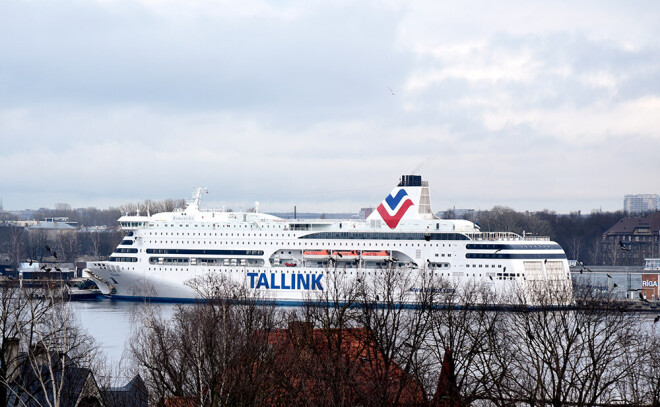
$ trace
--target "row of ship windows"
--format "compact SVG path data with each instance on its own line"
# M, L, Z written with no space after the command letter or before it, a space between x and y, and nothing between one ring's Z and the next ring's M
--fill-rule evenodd
M188 264L189 260L188 258L150 258L149 261L152 265L159 262L173 263L171 264L180 263ZM132 257L110 257L108 261L115 262L137 262L139 259ZM466 267L479 268L502 268L502 265L474 264L467 264ZM212 265L212 263L217 263L219 264L230 259L198 259L198 261L209 263L206 265ZM433 268L448 268L452 266L448 263L443 263L431 262L427 264ZM317 262L317 266L323 266L324 262ZM504 273L506 278L510 273ZM246 264L249 266L254 266L254 264ZM236 260L240 263L241 259ZM348 268L352 268L351 264ZM497 274L500 276L501 272Z
M562 253L563 254L550 254L536 253L538 254L530 253L525 253L521 254L513 253L499 253L495 254L489 253L468 253L464 256L467 258L476 258L483 259L481 258L498 259L566 259L566 255Z
M193 225L189 224L177 224L179 225L171 224L157 225L154 223L150 223L149 226L154 227L177 227L186 228L195 227L193 228L202 227L207 227L211 228L222 227L245 228L249 228L247 224L234 224L234 225L222 223L222 224L215 223L211 224L202 224L196 225L198 224ZM286 231L288 224L286 225L272 225L272 229L280 229L284 228ZM271 225L266 225L265 228L271 228ZM251 230L253 225L254 224L249 224Z
M114 262L138 262L138 259L134 257L111 257L110 256L109 261Z
M151 257L148 262L152 264L163 263L172 263L170 264L181 263L188 264L190 260L189 258L159 258ZM197 259L198 262L203 262L209 265L225 263L231 260L229 259L214 259L204 258L202 259ZM109 261L114 262L137 262L139 259L132 257L110 257ZM502 265L474 264L469 264L465 267L480 268L502 268ZM428 266L432 268L447 268L451 267L450 263L429 262ZM244 259L233 259L234 263L238 262L248 266L263 266L263 264L255 264L251 261L247 261ZM317 266L324 266L324 262L317 262ZM347 267L352 268L353 264L349 264ZM403 267L405 266L402 262L399 266Z
M557 250L562 248L557 244L522 244L518 245L506 244L477 244L467 244L466 249L495 250Z
M229 241L202 241L178 240L174 241L162 240L149 240L148 243L153 244L163 243L168 244L190 244L209 245L213 244L218 245L228 245L232 244L241 245L258 245L262 246L271 245L288 245L295 246L296 244L299 246L305 245L306 246L318 245L329 247L341 246L352 247L372 247L372 243L366 243L318 242L251 242ZM417 243L417 246L413 243L409 244L384 243L378 244L374 243L373 246L387 247L441 247L439 244L425 244ZM133 241L122 241L121 245L132 245ZM445 243L441 245L445 248Z
M509 259L514 259L561 258L566 258L565 254L522 254L500 253L467 253L465 258L486 258ZM149 243L194 244L205 244L209 245L215 242L216 246L224 242L198 241L171 241L149 240ZM286 244L286 242L266 242L262 243L254 242L235 242L225 241L224 245L233 244L277 245ZM526 245L526 249L547 249L551 248L558 249L562 249L557 245ZM383 243L379 246L392 247L408 247L409 243L403 244L397 244ZM338 242L334 246L361 246L364 244L358 243L353 244ZM309 242L310 245L315 245L330 246L332 242ZM503 246L496 250L509 249L513 247L503 247L508 245L481 245L484 246L494 246L486 248L492 249L496 246ZM114 251L120 253L134 253L137 251L123 251L128 249L120 248ZM133 240L123 240L119 245L133 245ZM468 244L467 249L476 249L478 245ZM418 242L417 247L427 247L426 243L422 244ZM372 246L372 243L364 243L365 246ZM288 242L288 244L296 245L296 242ZM436 242L435 247L441 247ZM302 242L297 242L300 247ZM433 248L433 243L428 245ZM414 243L409 245L414 247Z
M238 255L251 255L250 251L221 251L226 253L203 253L206 252L215 252L213 251L176 250L168 250L148 249L147 252L151 253L174 254L215 254ZM166 258L162 259L156 258L149 258L150 262L164 261L171 263L175 263L179 262L186 263L190 260L187 258ZM136 262L139 260L134 257L113 257L108 258L110 262ZM486 264L467 264L466 268L490 268L502 268L501 264L497 265L493 264L492 265ZM430 267L450 267L449 263L428 262ZM223 261L229 259L210 259L204 258L198 260L211 263ZM319 266L323 264L322 262L318 262Z
M469 268L471 267L475 268L478 266L479 268L483 267L488 268L490 266L489 265L487 264L481 265L483 264L468 264L465 266ZM494 265L490 265L491 268L502 268L502 265L497 265L497 266L493 264Z
M312 270L305 270L305 273L312 274L321 274L358 275L371 275L372 271L355 271L342 269L342 270L329 269L327 270L318 271ZM168 266L170 267L149 267L148 271L179 271L178 267ZM450 277L451 273L442 273L431 271L429 272L424 272L423 275L438 276L442 277L443 276ZM219 272L236 273L245 273L245 269L220 269ZM180 271L188 271L189 267L181 267ZM298 271L291 270L290 274L300 274L300 272ZM373 271L373 275L382 274L377 271ZM284 270L284 274L289 274L289 270Z
M202 233L200 232L198 233L192 232L192 234L189 232L183 233L185 232L171 232L172 236L207 236L207 232ZM208 236L234 236L234 233L213 233L209 232ZM169 236L170 234L169 232L149 232L149 235L162 235ZM263 237L278 237L281 235L278 233L275 234L271 233L269 234L263 233ZM257 234L257 233L252 234L247 232L247 237L251 237L252 236L257 237L262 237L262 233ZM241 236L245 237L246 233L235 233L237 237ZM291 237L290 233L286 234L282 233L282 237Z
M393 233L371 232L318 232L299 237L299 239L324 239L369 240L463 240L469 240L465 235L457 233ZM209 232L208 236L213 236L240 237L280 237L280 233L225 233ZM203 233L188 232L172 232L170 236L207 236L206 231ZM169 236L170 232L148 232L150 236ZM292 237L291 233L285 234L283 232L281 237Z
M263 266L263 262L260 263L256 263L251 260L241 259L217 258L201 258L196 260L196 261L205 265L222 264L226 265L240 263L245 266ZM190 258L174 258L170 257L166 258L150 257L148 262L151 264L161 264L165 263L170 264L190 264ZM110 257L109 261L114 262L137 262L139 259L132 257ZM449 263L429 262L428 266L432 268L448 268L451 266ZM317 266L324 266L324 262L317 262ZM350 268L354 265L351 264L346 265ZM403 263L400 263L401 268L405 266ZM385 265L385 263L380 263L377 265Z
M261 250L220 250L204 249L200 250L192 249L146 249L146 253L153 254L180 254L223 255L238 255L261 256L265 253Z
M138 249L134 248L117 248L116 250L115 248L115 253L138 253Z
M459 233L393 233L371 232L318 232L299 237L302 239L340 239L379 240L424 240L428 241L433 240L471 240L466 236Z

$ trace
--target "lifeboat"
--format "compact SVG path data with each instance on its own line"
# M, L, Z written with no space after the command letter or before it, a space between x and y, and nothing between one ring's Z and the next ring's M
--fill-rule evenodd
M309 250L311 251L304 251L302 256L306 259L313 260L326 260L330 258L330 253L326 250L321 250L315 251Z
M331 256L333 260L340 261L351 261L359 259L359 255L360 256L358 252L354 250L350 251L334 251Z
M361 255L362 259L366 260L367 261L380 261L388 259L392 258L391 257L389 252L384 250L382 251L363 251Z

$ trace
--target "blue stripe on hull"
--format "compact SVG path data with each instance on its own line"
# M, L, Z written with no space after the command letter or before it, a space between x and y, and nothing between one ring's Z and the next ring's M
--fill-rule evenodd
M473 309L500 310L512 312L528 312L531 310L576 309L575 305L559 306L547 306L543 307L535 306L521 306L501 304L493 304L491 305L473 305L465 306L457 305L451 306L455 309ZM152 297L112 295L104 297L114 301L147 302L154 303L187 304L202 303L206 301L201 298ZM324 307L328 305L358 307L362 307L364 303L357 303L349 304L341 301L337 303L329 304L325 302L319 301L289 300L257 300L257 304L285 307L301 307L305 306ZM420 304L397 304L396 309L420 309ZM387 308L389 304L380 302L378 303L370 303L369 306L380 309ZM436 307L440 309L445 307L439 304ZM237 302L240 303L247 303L247 300Z

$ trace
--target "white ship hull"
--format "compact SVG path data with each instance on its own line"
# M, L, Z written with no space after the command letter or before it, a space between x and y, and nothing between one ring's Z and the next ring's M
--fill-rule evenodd
M283 268L273 268L266 271L260 268L250 267L216 270L203 267L172 272L168 270L160 271L129 270L105 263L94 263L100 266L88 265L88 276L95 280L105 294L120 299L141 300L147 298L168 302L193 302L203 299L199 292L192 287L197 278L203 279L209 276L222 276L234 283L249 289L258 298L278 304L295 306L325 299L328 292L336 293L335 282L340 281L344 287L362 283L370 287L378 285L377 281L387 270L363 269L344 269L340 267L334 269L314 270ZM432 279L438 287L448 293L452 293L456 290L485 290L491 300L498 300L492 305L503 305L518 304L528 285L523 278L509 277L504 280L494 272L493 280L477 275L464 276L462 272L434 273L431 277L431 271L425 270L403 268L396 271L407 274L406 280L408 284L405 288L409 293L405 302L414 305L419 291L424 289ZM336 299L341 303L349 300L339 295ZM570 280L565 276L565 282L570 288ZM463 297L470 294L462 292ZM531 299L528 303L533 305Z
M401 302L415 303L418 293L428 289L469 291L480 290L490 295L486 298L505 304L531 301L531 288L571 290L569 266L562 248L548 239L532 241L511 233L482 233L475 224L462 220L442 220L431 214L428 188L419 178L411 181L405 178L366 221L287 220L260 213L239 213L199 210L199 192L195 200L184 210L147 216L124 216L119 221L128 234L107 262L88 262L87 271L104 293L119 298L149 298L167 301L194 301L200 299L199 279L213 277L230 281L262 299L286 305L296 305L337 293L335 300L353 301L340 293L360 285L376 287L385 273L398 273L402 291Z

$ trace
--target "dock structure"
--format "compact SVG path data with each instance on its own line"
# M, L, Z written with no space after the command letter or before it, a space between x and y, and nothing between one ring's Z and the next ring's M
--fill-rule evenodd
M575 284L584 284L592 286L595 289L606 292L611 291L615 297L623 298L631 300L648 301L660 301L659 284L660 286L660 259L647 259L647 266L590 266L581 264L571 265L570 269L573 280ZM650 267L649 264L654 265L653 261L657 261L658 267Z

